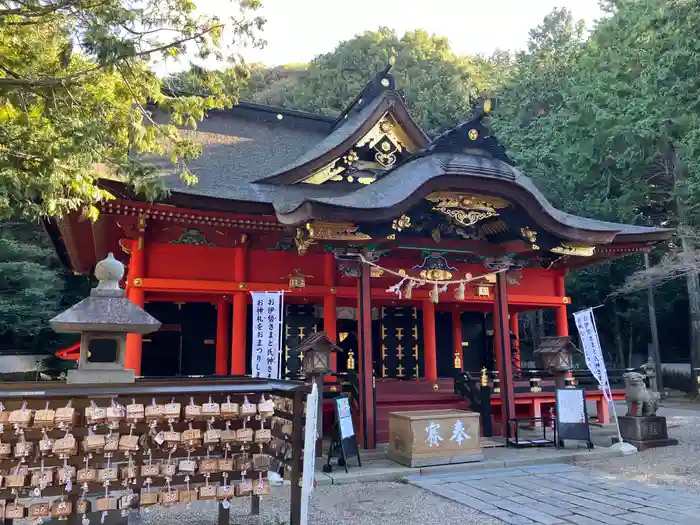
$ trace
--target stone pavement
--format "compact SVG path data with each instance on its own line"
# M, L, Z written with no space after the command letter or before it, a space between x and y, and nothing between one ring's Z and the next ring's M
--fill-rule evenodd
M571 465L555 464L515 468L507 468L427 476L408 476L406 482L512 525L542 524L547 525L688 525L700 523L700 499L696 494L619 479L603 472L590 471Z

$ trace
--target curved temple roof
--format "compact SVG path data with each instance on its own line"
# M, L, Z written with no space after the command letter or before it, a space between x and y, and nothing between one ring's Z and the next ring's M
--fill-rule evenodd
M195 186L184 186L171 171L165 173L171 191L170 204L220 211L250 211L276 214L280 222L291 227L314 220L380 222L397 218L435 191L469 192L502 198L521 207L536 225L564 242L598 244L623 243L654 243L670 238L673 230L619 224L580 217L555 209L528 178L516 168L503 147L483 123L493 102L487 99L470 119L430 141L413 120L400 95L394 89L394 81L389 67L376 75L346 110L336 119L270 107L243 103L226 112L212 113L197 130L204 137L202 157L190 166L201 181ZM106 181L105 186L125 197L134 198L121 184ZM384 131L392 126L397 132ZM323 176L314 178L321 170Z

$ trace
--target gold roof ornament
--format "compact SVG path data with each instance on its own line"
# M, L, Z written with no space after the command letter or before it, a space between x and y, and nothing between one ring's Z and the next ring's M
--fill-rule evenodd
M592 245L588 245L575 243L561 243L560 246L550 249L551 252L563 255L573 256L588 257L594 255L596 247Z
M363 233L359 231L359 227L350 222L336 222L317 221L306 224L306 228L309 238L317 240L349 240L353 241L370 240L371 236Z
M482 220L492 217L498 216L498 210L508 207L509 203L505 200L498 197L484 196L483 195L441 191L432 193L426 197L426 200L435 203L433 210L452 218L458 224L465 227L471 226Z
M492 108L492 103L491 99L486 99L483 104L483 110L485 114L489 114L491 112Z

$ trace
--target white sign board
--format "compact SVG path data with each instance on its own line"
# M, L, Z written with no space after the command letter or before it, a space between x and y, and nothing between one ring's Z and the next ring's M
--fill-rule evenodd
M584 391L579 389L559 389L557 392L557 401L558 421L561 423L586 423Z
M319 392L315 383L313 383L312 391L307 397L303 457L302 488L301 501L301 518L300 525L308 525L308 508L310 495L314 487L315 461L317 432L316 428L317 424L317 415L319 399Z
M253 311L252 328L252 358L251 365L253 377L273 379L280 379L281 367L281 358L282 304L283 292L252 292Z

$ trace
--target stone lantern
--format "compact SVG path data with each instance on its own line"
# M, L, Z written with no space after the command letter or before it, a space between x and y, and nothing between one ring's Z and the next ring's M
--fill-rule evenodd
M99 282L87 298L50 320L50 324L54 331L61 333L81 333L80 354L77 370L69 370L67 378L67 383L133 383L135 379L134 371L124 369L127 333L146 334L158 330L161 323L125 297L124 290L120 288L119 281L124 277L124 265L113 257L112 252L106 258L96 264L95 275Z

